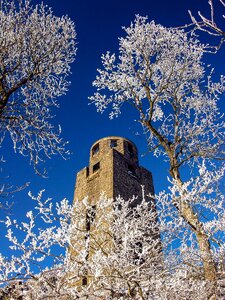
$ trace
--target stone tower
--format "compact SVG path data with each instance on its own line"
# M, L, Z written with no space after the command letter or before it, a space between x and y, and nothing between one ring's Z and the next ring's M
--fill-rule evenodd
M112 136L103 138L95 142L91 148L89 166L78 172L76 180L75 193L75 199L82 199L87 196L91 205L96 205L102 192L105 192L106 196L110 198L114 198L120 195L125 200L133 197L133 195L138 196L138 203L142 198L142 186L144 186L145 195L154 194L154 190L151 172L142 167L139 166L138 159L138 152L136 146L129 140L121 137Z
M113 206L111 206L105 210L100 209L102 198L100 197L103 191L106 197L115 199L117 196L121 196L125 201L131 199L135 196L135 200L131 202L133 207L143 200L143 190L145 195L145 200L149 203L149 207L155 209L155 202L151 197L154 193L153 181L151 173L143 167L139 166L138 159L138 152L136 146L129 140L121 137L111 136L99 140L94 143L90 150L90 157L89 166L84 168L77 173L74 201L81 201L88 196L88 207L84 206L81 213L78 217L79 226L82 237L76 237L74 241L74 250L70 252L77 262L78 256L85 249L86 253L85 260L90 262L98 249L104 245L104 253L111 253L115 241L112 237L110 229L110 224L113 220L108 221L107 216L111 216L110 212ZM92 280L90 275L88 269L84 269L82 275L76 285L81 286L87 285ZM101 225L96 225L96 220L101 220ZM153 234L146 231L146 236ZM160 237L157 231L155 238ZM157 223L157 216L153 222Z

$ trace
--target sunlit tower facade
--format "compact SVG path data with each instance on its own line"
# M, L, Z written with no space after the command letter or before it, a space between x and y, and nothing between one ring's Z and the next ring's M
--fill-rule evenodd
M126 138L111 136L109 137L103 138L95 142L91 148L90 155L89 165L78 172L76 180L75 193L75 199L82 199L87 196L91 204L97 205L101 193L104 192L106 196L114 199L119 195L125 200L133 197L133 195L138 197L137 201L141 201L142 197L143 187L146 195L146 201L152 201L151 195L155 194L151 172L139 165L138 158L138 152L136 146Z
M111 245L108 237L96 236L97 235L94 223L94 218L99 218L98 207L101 200L101 194L104 193L106 197L116 199L116 197L120 196L125 200L136 198L131 204L134 206L141 202L143 198L149 203L149 207L155 209L155 203L153 199L154 191L152 176L151 172L139 165L137 148L133 142L125 138L114 136L110 136L99 140L94 143L90 150L89 166L85 167L77 173L75 188L74 199L80 201L86 197L90 208L91 207L93 212L86 212L86 221L83 223L87 232L88 240L88 249L87 260L90 259L94 251L96 242L105 245L107 251L111 251ZM87 273L78 284L82 283L83 286L89 281L88 270ZM79 249L78 252L82 250L83 249ZM95 231L95 236L93 237Z

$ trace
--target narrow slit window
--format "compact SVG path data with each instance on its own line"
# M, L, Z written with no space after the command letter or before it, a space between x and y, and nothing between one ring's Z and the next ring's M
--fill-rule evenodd
M131 154L133 154L133 148L131 144L129 142L128 145L128 152Z
M89 175L89 167L87 167L86 170L86 177L90 176Z
M112 148L116 148L117 146L117 140L116 139L112 139L111 141L110 139L110 147Z
M136 244L135 242L134 249L133 257L136 262L136 263L141 264L143 263L143 260L141 256L143 249L142 243L141 242L137 242Z
M99 153L99 144L96 144L92 149L92 156L93 156Z
M86 218L86 230L89 231L90 231L91 227L91 225L94 221L96 213L96 207L95 205L91 207L92 208L87 209Z
M87 285L87 277L83 277L82 279L82 283L83 287L85 285Z
M128 173L134 175L136 175L134 167L132 165L128 165Z
M93 173L94 173L100 169L100 162L99 162L94 165L93 166Z

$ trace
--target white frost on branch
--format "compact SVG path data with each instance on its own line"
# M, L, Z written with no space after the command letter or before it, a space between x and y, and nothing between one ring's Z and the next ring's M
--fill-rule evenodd
M34 166L37 172L37 164L46 157L49 158L54 154L58 153L62 155L66 154L65 143L60 136L61 128L55 129L51 122L53 116L52 111L53 107L58 107L57 98L67 92L69 83L66 78L70 73L70 64L74 61L76 52L75 40L76 34L74 24L68 16L57 17L53 14L52 10L42 3L35 6L32 6L29 0L12 1L0 0L0 26L1 30L0 41L0 119L1 123L0 130L1 139L8 132L13 142L14 150L22 154L30 157L30 161Z
M190 10L188 11L191 18L192 23L200 30L206 32L211 35L213 36L217 36L222 37L221 43L219 46L223 43L225 35L225 31L216 23L215 18L215 11L214 7L213 0L208 0L208 3L210 7L210 18L205 17L200 11L198 11L198 15L200 19L200 21L199 21L195 18ZM225 8L225 2L222 0L218 0L218 3L219 1L221 5L220 8ZM220 15L224 20L225 16L224 14L223 14ZM217 49L220 47L216 47Z
M221 179L224 172L225 146L225 127L224 116L220 109L220 102L224 96L225 87L223 75L217 83L213 81L213 70L209 70L204 62L204 58L206 46L199 42L194 34L187 33L183 30L164 27L137 15L129 27L124 28L125 36L119 39L118 55L107 52L102 58L103 67L99 71L93 84L97 91L89 99L102 114L106 109L110 109L110 118L116 117L121 113L123 105L128 104L134 107L139 116L138 121L142 126L147 137L149 149L158 157L162 156L168 165L168 169L172 186L169 194L161 195L164 200L170 200L171 210L168 205L168 213L177 214L175 225L185 225L186 239L187 245L183 245L183 254L189 247L190 241L194 241L196 252L195 258L198 262L201 275L212 284L211 297L215 299L217 291L217 257L213 255L214 244L221 244L215 237L215 231L209 230L210 222L216 224L216 220L222 211L216 211L217 203L216 195L218 188L214 182ZM178 240L183 235L179 230L176 235ZM173 241L169 234L168 245ZM223 197L219 195L220 205ZM208 184L207 193L203 193ZM171 219L171 230L174 225ZM191 255L186 261L190 261ZM207 223L205 219L209 218Z
M22 293L24 299L43 299L43 297L54 297L54 299L84 299L88 296L94 299L121 299L125 297L131 299L192 299L205 300L208 294L210 284L204 280L202 263L194 234L179 215L172 202L176 200L178 186L172 185L169 193L163 192L156 196L158 210L152 209L150 205L143 201L137 206L133 206L135 198L125 201L119 197L114 200L101 196L95 209L95 214L91 224L92 231L86 230L87 213L93 212L93 208L86 198L81 201L75 201L72 207L65 199L55 205L49 206L49 199L43 200L43 191L37 197L31 196L36 203L35 211L26 214L27 221L20 223L7 217L8 237L14 255L7 257L0 256L0 278L3 288L1 292L5 292L14 284L14 292ZM210 185L221 179L222 173L203 173L199 172L198 183L189 182L186 186L186 190L192 186L192 193L203 194L202 201L192 205L200 205L204 208L212 210L213 215L209 212L207 217L211 217L211 221L203 217L202 222L206 228L209 235L215 245L212 249L214 256L218 263L218 279L223 265L222 256L224 252L224 235L218 235L218 230L221 230L221 222L224 212L224 199L217 197L206 198L211 194ZM86 285L81 285L81 280L88 276L88 281ZM21 285L16 285L21 280L23 291L21 292Z
M98 69L98 74L93 84L97 88L97 92L90 98L91 103L94 103L98 111L102 113L107 109L111 107L110 118L117 117L120 113L124 103L130 103L138 112L140 116L139 121L149 136L149 148L154 151L155 155L166 154L158 137L166 137L165 144L168 153L170 147L180 165L199 157L224 157L223 149L224 141L224 121L223 116L219 111L217 104L225 90L223 75L220 82L212 82L211 71L207 69L203 61L204 47L195 37L191 37L182 30L172 28L168 28L155 24L154 21L148 22L146 17L136 16L135 22L125 29L126 37L119 39L119 54L117 59L115 54L106 53L102 58L103 69ZM153 126L157 130L150 130Z

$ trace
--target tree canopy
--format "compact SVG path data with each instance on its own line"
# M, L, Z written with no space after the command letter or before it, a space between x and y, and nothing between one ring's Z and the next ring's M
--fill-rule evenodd
M9 134L12 140L14 149L23 155L28 155L36 171L38 163L46 157L50 157L56 153L63 155L66 153L65 144L60 136L60 127L56 130L51 122L53 117L52 108L58 106L57 98L66 93L69 83L66 78L70 72L70 64L75 60L76 48L75 42L76 34L74 24L68 16L57 17L53 14L52 10L43 4L32 6L30 1L8 1L2 0L0 4L0 26L1 30L0 41L0 124L0 136L1 144L6 134Z
M102 55L102 69L98 69L98 74L93 84L98 89L90 99L99 112L104 112L107 108L111 107L110 118L117 116L121 113L123 105L127 103L132 105L139 114L139 121L147 135L149 148L157 156L163 156L168 163L168 170L172 178L171 183L176 191L171 200L181 216L194 232L199 247L205 274L205 279L213 282L212 297L216 295L216 261L212 258L210 235L204 227L202 217L202 206L199 206L198 194L192 179L196 171L203 175L202 170L207 166L206 170L213 170L212 160L220 160L220 175L216 178L222 178L225 170L224 159L224 147L225 143L224 136L225 122L222 114L219 109L218 103L225 89L224 75L219 82L213 82L210 69L205 65L203 58L205 47L194 35L187 33L183 30L172 28L166 28L152 21L148 22L147 18L138 15L128 28L124 28L126 36L119 39L118 57L114 54L107 53ZM184 165L189 168L183 169Z

